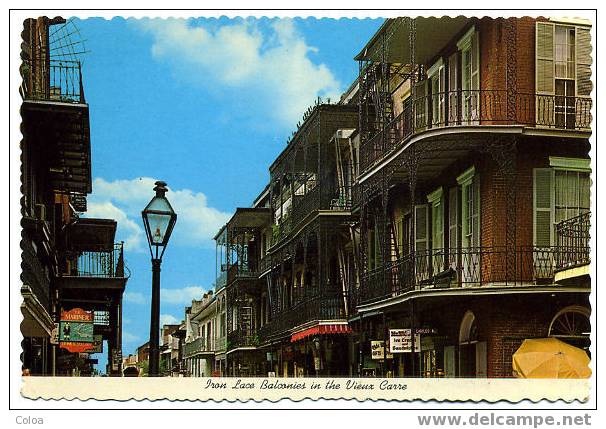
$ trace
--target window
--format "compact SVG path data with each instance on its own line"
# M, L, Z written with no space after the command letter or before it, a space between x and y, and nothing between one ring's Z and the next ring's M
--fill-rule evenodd
M428 71L428 75L431 88L432 124L435 125L444 123L445 115L445 99L444 95L445 87L445 67L442 59L439 59Z
M556 224L563 221L580 215L590 211L590 159L550 157L550 168L534 168L533 203L534 247L547 247L554 246L556 242L555 231Z
M461 253L460 257L462 272L462 280L463 284L471 285L479 283L481 279L480 266L480 186L479 175L475 173L475 168L471 167L458 177L457 180L461 188L461 206L462 210L461 241Z
M480 105L479 101L480 93L480 77L479 36L474 27L471 27L465 35L457 44L457 46L461 53L461 78L462 106L463 122L466 124L475 124L479 123L480 115L479 109Z
M426 197L431 207L431 235L432 273L435 274L441 272L444 268L444 208L443 189L440 187Z
M549 22L536 22L536 90L537 94L536 111L536 125L551 126L570 129L575 128L588 128L591 122L590 115L591 104L589 99L592 88L591 79L591 41L590 28L570 25L562 25Z

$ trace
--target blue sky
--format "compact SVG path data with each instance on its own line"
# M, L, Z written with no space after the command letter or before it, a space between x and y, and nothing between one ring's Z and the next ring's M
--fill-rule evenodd
M162 323L179 322L183 317L184 307L212 286L215 276L215 254L213 236L238 206L249 206L269 180L268 167L284 146L304 110L319 96L335 99L357 78L358 65L353 58L380 25L382 20L222 19L160 20L89 19L75 21L89 52L84 56L83 77L86 99L90 107L93 177L93 192L89 197L89 210L87 216L113 218L118 221L118 240L125 240L125 258L131 273L124 299L123 355L131 353L149 337L151 264L139 213L152 196L153 181L160 178L169 184L168 196L179 217L163 262L161 307ZM98 368L104 370L104 358Z

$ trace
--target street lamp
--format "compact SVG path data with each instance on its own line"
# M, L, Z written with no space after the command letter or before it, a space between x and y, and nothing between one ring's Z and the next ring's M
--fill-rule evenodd
M159 376L159 369L160 297L160 267L163 255L167 245L174 226L176 222L177 216L165 195L168 190L164 181L156 181L154 189L156 194L142 212L143 221L148 241L152 262L152 293L150 335L149 370L149 376Z

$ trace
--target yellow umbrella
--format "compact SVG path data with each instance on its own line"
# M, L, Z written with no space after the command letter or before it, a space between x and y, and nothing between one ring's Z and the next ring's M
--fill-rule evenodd
M592 375L589 366L590 359L585 351L561 341L556 338L544 338L540 339L526 339L514 354L512 360L513 372L516 377L521 378L588 378Z

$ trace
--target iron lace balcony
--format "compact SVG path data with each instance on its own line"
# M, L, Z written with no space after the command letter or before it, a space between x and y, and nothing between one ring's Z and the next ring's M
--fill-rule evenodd
M404 107L403 111L370 138L360 144L360 170L364 172L391 153L395 149L413 136L428 130L452 127L461 127L507 125L559 130L590 131L592 119L591 111L592 105L592 98L522 93L509 94L507 90L466 90L464 91L451 91L416 97Z
M474 287L538 286L555 284L555 275L561 265L561 261L575 260L586 254L584 248L576 247L519 247L514 250L501 246L460 248L452 250L443 248L415 252L384 264L382 267L363 273L359 290L352 290L359 305L380 301L414 291Z

